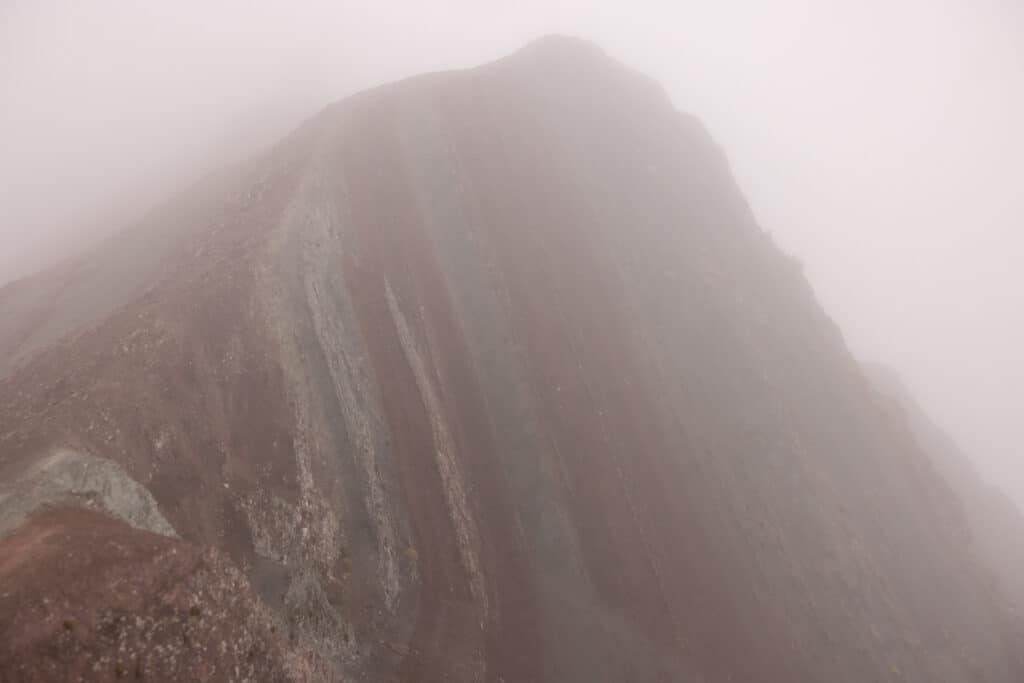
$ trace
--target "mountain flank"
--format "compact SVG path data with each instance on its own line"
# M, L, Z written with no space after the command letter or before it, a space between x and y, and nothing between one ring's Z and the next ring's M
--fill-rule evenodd
M126 633L135 660L149 668L161 641L144 634L186 632L186 661L159 670L203 680L243 680L226 666L218 639L242 661L256 661L253 680L1017 682L1024 679L1020 633L1002 589L992 579L959 495L905 422L866 379L798 267L756 223L719 148L694 118L678 111L652 80L617 63L595 46L575 38L547 37L506 58L466 72L430 74L369 91L331 105L257 159L206 180L108 242L56 268L0 289L0 482L33 482L39 504L24 503L28 484L0 493L21 516L4 537L0 672L5 680L43 680L55 670L108 681L118 636L103 634L111 614L142 619L142 629ZM103 478L47 466L62 454L102 464ZM67 556L81 584L42 569ZM140 493L124 506L109 486ZM138 566L125 583L105 578ZM163 520L165 536L139 520Z

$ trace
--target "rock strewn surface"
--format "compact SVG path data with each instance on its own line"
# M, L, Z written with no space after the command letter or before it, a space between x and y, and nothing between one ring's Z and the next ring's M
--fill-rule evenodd
M0 543L0 678L5 681L101 681L124 680L182 681L283 681L314 680L311 664L287 648L266 610L252 593L245 578L218 553L132 527L94 511L63 507L41 510Z

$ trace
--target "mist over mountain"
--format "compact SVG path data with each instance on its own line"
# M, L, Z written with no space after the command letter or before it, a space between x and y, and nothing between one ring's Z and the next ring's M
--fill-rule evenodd
M329 106L260 156L213 174L90 251L0 289L0 670L10 680L105 680L116 677L235 679L244 665L257 680L534 681L1019 681L1024 674L1015 589L1003 580L1019 567L978 532L976 507L922 427L877 390L818 301L800 266L757 224L722 151L698 120L677 110L660 85L583 40L552 35L478 69L428 74L356 94Z
M0 285L72 256L223 165L260 152L328 103L379 84L425 72L472 66L506 54L539 35L556 32L591 37L626 63L659 80L677 107L698 116L727 153L738 182L760 223L784 250L800 259L816 294L858 357L896 368L919 401L977 462L987 480L1024 502L1019 410L1024 401L1024 311L1020 217L1023 213L1024 115L1023 5L1009 0L877 0L839 5L802 0L718 0L711 2L524 0L499 7L460 0L437 2L284 2L280 0L154 3L7 0L0 10Z

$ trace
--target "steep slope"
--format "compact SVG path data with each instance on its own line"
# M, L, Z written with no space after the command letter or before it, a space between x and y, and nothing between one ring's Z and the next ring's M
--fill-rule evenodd
M903 425L882 408L798 269L758 228L715 144L695 120L674 110L661 88L581 41L550 37L485 68L415 78L337 102L231 180L232 191L198 191L150 219L165 227L159 261L122 288L107 268L126 268L118 249L150 240L145 224L66 268L0 290L0 316L22 310L17 331L3 334L10 369L0 385L0 480L14 480L60 448L114 461L149 492L178 536L222 549L246 575L292 641L341 680L470 681L1017 681L1021 675L1012 628L964 540L970 533L955 497ZM73 296L52 297L38 292L76 292L90 285L110 294L107 305L82 314Z
M969 458L949 435L933 422L915 400L898 375L890 369L878 364L865 367L865 374L877 391L888 399L888 405L895 419L906 424L922 450L929 456L955 493L962 506L971 529L975 551L998 584L1000 592L1007 600L1008 609L1015 611L1024 605L1024 546L1019 542L1024 536L1024 519L1016 505L1007 495L984 480Z

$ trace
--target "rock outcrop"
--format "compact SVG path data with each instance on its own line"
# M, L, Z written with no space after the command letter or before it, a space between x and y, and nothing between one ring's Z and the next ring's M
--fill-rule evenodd
M477 70L427 75L367 92L330 106L264 156L195 188L106 245L69 263L0 290L0 480L12 482L59 448L112 461L147 491L184 543L215 548L245 576L296 663L284 675L322 680L469 681L831 681L1014 682L1024 677L1014 628L966 539L972 534L955 495L910 433L878 400L796 264L757 226L718 148L696 120L676 110L659 86L578 40L551 37ZM44 620L38 638L69 637Z

